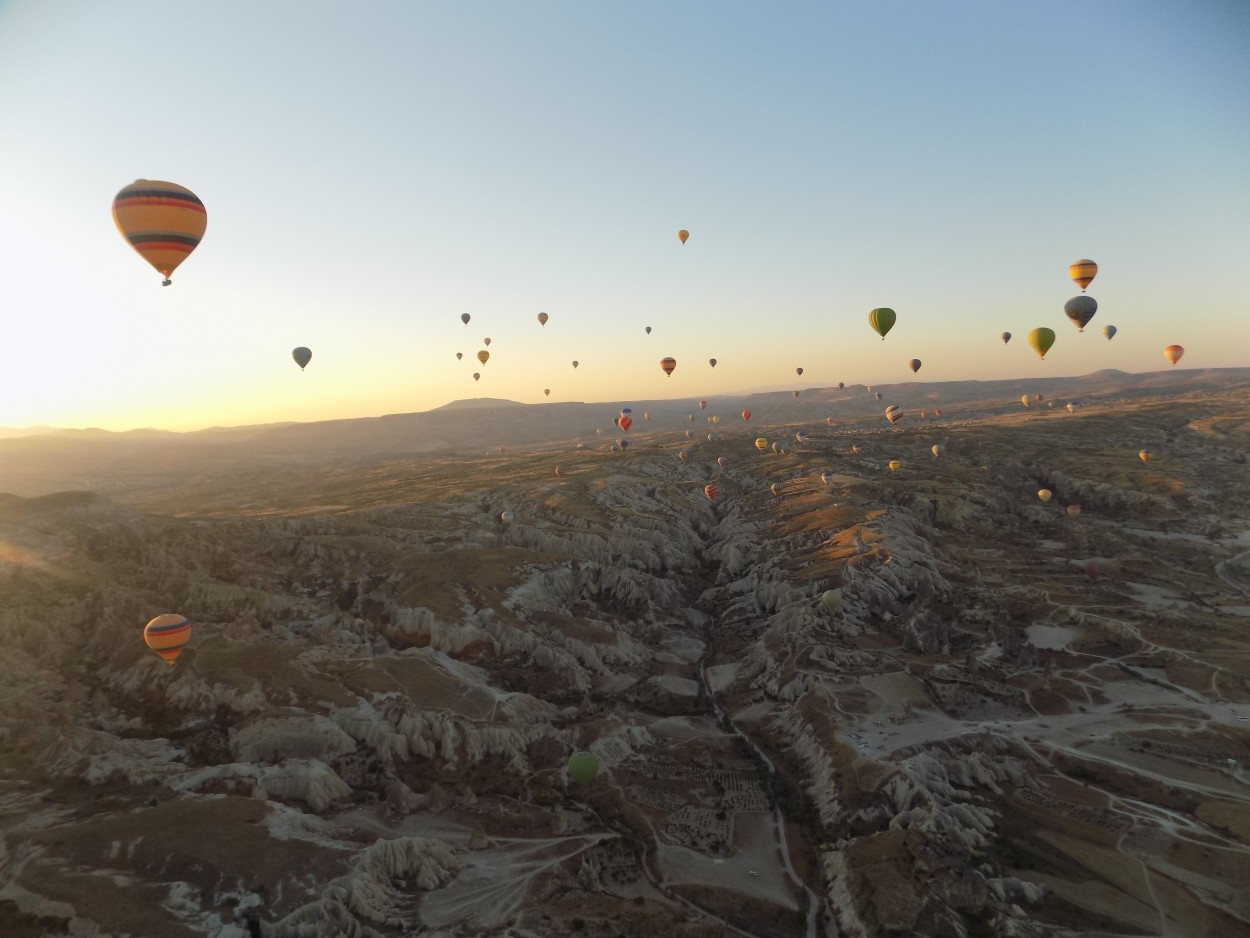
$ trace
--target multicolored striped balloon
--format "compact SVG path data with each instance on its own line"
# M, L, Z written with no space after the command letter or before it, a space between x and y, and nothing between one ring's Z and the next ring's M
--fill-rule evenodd
M164 277L163 285L170 285L172 273L200 243L206 229L206 210L200 199L188 189L174 183L141 179L121 190L113 200L112 213L118 230L142 257Z
M161 614L149 621L144 629L144 638L146 645L172 667L190 638L191 626L187 617L177 614Z
M714 501L719 496L719 487L710 483L704 487L704 493L707 498Z
M1083 290L1091 283L1098 271L1098 266L1092 259L1078 259L1069 266L1069 273L1073 281Z

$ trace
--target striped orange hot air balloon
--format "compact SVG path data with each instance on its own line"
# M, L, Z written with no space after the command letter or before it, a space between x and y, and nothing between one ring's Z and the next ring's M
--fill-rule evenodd
M1079 259L1071 263L1069 268L1070 278L1084 291L1097 274L1098 266L1092 259Z
M187 643L191 632L191 626L187 618L178 614L161 614L149 621L144 630L144 639L147 645L169 665L173 665Z
M704 487L704 493L709 500L715 500L719 494L719 487L710 483Z
M188 189L174 183L141 179L121 190L114 199L112 207L113 218L119 231L139 254L164 277L163 285L170 286L172 273L200 243L206 229L206 210L200 199Z
M667 376L671 376L677 364L676 360L671 357L666 357L661 360L659 364L661 368Z

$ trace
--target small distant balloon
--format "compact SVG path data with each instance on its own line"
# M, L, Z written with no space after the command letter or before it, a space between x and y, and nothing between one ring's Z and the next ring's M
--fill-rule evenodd
M704 488L704 495L710 500L714 501L719 496L719 487L712 483L708 483Z
M1166 346L1163 353L1166 359L1174 366L1184 354L1184 347L1174 344Z
M944 448L942 444L934 444L931 448L931 452L935 458L940 458L944 452Z
M1052 492L1048 489L1043 488L1039 490L1037 494L1040 500L1044 503L1048 503L1052 497Z
M1152 457L1151 452L1147 449L1143 449L1138 453L1139 457L1143 463L1148 463Z
M473 377L475 381L479 381L481 376L480 373L473 373Z
M1003 343L1008 344L1012 336L1010 332L1005 331L1001 333L1000 337Z
M1098 266L1092 259L1080 259L1073 262L1069 268L1069 274L1073 281L1084 291L1097 274Z
M769 447L768 441L765 438L762 437L755 439L754 444L758 451L762 453L767 451Z
M569 776L582 787L587 787L592 783L599 771L599 761L593 752L577 752L572 755L568 761L567 769Z
M800 367L796 368L796 375L801 376L802 376L804 372L804 368Z
M792 396L796 399L800 397L801 392L799 390L795 390L793 391L792 392Z
M147 646L172 667L188 642L191 632L191 626L187 617L177 614L161 614L150 620L144 628L144 639Z
M487 337L483 340L485 345L489 347L490 346L492 341L491 338Z
M461 322L467 325L470 322L471 318L470 314L466 313L460 315Z
M721 456L717 458L717 463L720 468L725 469L729 466L729 460L725 456Z
M1078 331L1082 331L1097 312L1097 303L1094 298L1085 294L1081 294L1072 298L1065 303L1064 310L1068 318L1078 327Z
M700 409L706 409L708 402L705 400L700 400L699 405Z
M652 331L652 327L650 326L646 326L645 329L645 333L649 335Z
M456 355L457 360L462 360L463 356L463 352L457 352Z
M827 610L832 611L836 609L840 604L842 599L842 593L841 589L832 589L824 592L821 599L822 603Z
M717 358L710 358L709 363L710 367L715 368L718 362Z
M312 359L312 352L307 347L296 347L291 353L294 360L303 371Z
M689 457L688 452L683 450L678 453L678 457L683 463L687 461Z
M549 397L551 393L551 389L549 388L545 388L544 391L545 396Z
M545 312L541 312L537 315L537 319L541 326L545 326L549 318L548 314Z
M682 229L677 232L677 236L679 240L682 244L686 243L689 237L689 233L687 229Z
M480 363L484 365L487 363L490 357L490 353L484 349L478 352L476 356Z
M919 359L912 359L909 363L909 367L913 373L917 373L920 369L922 364Z
M901 466L901 461L896 459L892 460L888 463L888 467L891 472L897 472Z
M573 362L572 360L572 366L574 369L578 368L579 364L578 360L574 360Z
M659 364L661 368L667 376L671 376L677 364L676 360L671 357L666 357L661 359Z
M1118 331L1116 326L1112 325L1106 325L1101 331L1108 341L1110 341Z
M841 390L845 388L845 383L843 382L838 382L837 386L839 390Z
M821 472L820 477L822 484L827 486L831 484L835 475L830 471L826 470Z
M1074 503L1067 506L1066 509L1067 514L1072 518L1078 517L1081 511L1081 505Z
M746 422L750 420L752 415L750 410L745 410L741 412L742 419Z

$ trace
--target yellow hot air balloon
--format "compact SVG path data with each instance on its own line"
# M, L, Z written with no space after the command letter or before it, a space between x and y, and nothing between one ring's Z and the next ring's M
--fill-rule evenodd
M827 610L832 611L836 609L841 602L842 598L842 593L841 589L832 589L824 592L822 596L822 602Z
M762 453L768 449L768 441L763 437L755 439L754 443L755 447Z
M1138 453L1139 457L1143 463L1148 463L1152 456L1151 452L1147 449L1143 449Z
M870 311L868 319L871 327L882 337L883 341L886 335L894 325L897 319L896 312L890 308L877 308Z
M689 237L689 233L687 229L682 229L677 232L677 236L679 240L682 244L686 243Z
M1048 489L1043 488L1038 491L1038 498L1044 503L1048 503L1052 497L1052 492Z
M934 444L931 448L931 452L935 458L940 458L944 452L944 448L942 444Z
M888 466L891 472L897 472L901 465L901 461L896 459L889 461Z
M1163 353L1168 361L1174 366L1184 354L1184 347L1174 344L1166 346Z
M1028 336L1028 341L1031 347L1038 353L1039 357L1044 360L1045 355L1053 345L1055 340L1055 335L1054 331L1046 327L1040 327L1032 330Z
M487 363L490 357L490 353L484 349L477 352L477 357L480 363L484 365Z
M112 212L116 227L136 251L157 271L164 276L163 285L170 286L172 273L199 244L206 230L206 210L200 199L189 189L171 182L140 179L121 190L113 201Z
M791 395L795 398L799 398L801 393L799 390L794 390Z
M1092 259L1080 259L1073 262L1069 268L1069 273L1074 282L1084 291L1097 274L1098 266Z
M144 629L144 639L146 644L169 665L173 666L175 661L189 640L191 629L188 619L184 616L176 614L163 614L157 616L148 622Z

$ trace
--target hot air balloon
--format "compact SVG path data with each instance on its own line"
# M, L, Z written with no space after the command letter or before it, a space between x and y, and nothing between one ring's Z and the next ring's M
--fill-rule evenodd
M1012 336L1010 332L1005 331L1001 333L1000 337L1003 343L1008 344Z
M770 485L770 491L773 495L777 497L781 497L782 492L780 487L778 483L774 483Z
M1082 331L1097 312L1097 302L1093 297L1082 294L1071 298L1065 303L1064 310L1068 318L1078 327L1078 331Z
M751 410L745 410L741 413L742 419L743 417L744 422L748 422L751 417Z
M935 412L935 416L939 418L943 415L941 409L936 409Z
M715 415L708 418L709 421L714 424L718 424L721 419L719 415Z
M888 463L888 467L891 472L897 472L901 465L901 461L897 460L892 460Z
M898 421L902 419L903 415L903 409L898 405L894 404L887 407L885 411L885 416L891 425L896 425Z
M481 376L480 373L473 373L473 377L475 381L479 381Z
M1040 500L1044 503L1048 503L1052 497L1052 492L1048 489L1043 488L1039 490L1037 494Z
M557 478L563 477L564 473L561 467L557 466L554 471Z
M729 463L728 459L724 456L717 457L717 462L718 466L722 469L726 469L728 467Z
M795 390L793 391L792 392L792 396L796 399L800 397L801 392L799 390Z
M709 483L704 488L704 493L707 498L714 501L718 497L719 489L714 483Z
M767 451L769 444L767 440L763 437L755 439L754 444L758 451L762 453Z
M545 326L545 325L549 318L548 314L545 312L540 312L537 316L537 320L539 321L540 325Z
M1031 402L1031 397L1027 394L1021 396L1021 402L1026 408L1030 406Z
M1032 330L1028 336L1028 341L1031 347L1036 351L1040 358L1044 360L1045 355L1053 345L1055 340L1055 333L1050 329L1046 327L1040 327Z
M633 411L631 407L625 406L620 411L620 416L632 416Z
M1069 402L1066 406L1067 411L1073 414L1076 412L1078 405L1074 402Z
M551 388L545 388L544 391L545 396L549 397L551 392Z
M895 324L897 317L895 311L890 308L876 308L869 313L868 320L872 328L884 339L886 335Z
M700 410L701 409L705 410L708 402L705 400L701 400L699 403Z
M931 452L935 458L940 458L944 452L944 448L942 444L934 444L931 448Z
M675 359L671 357L665 357L658 363L667 376L671 376L677 364Z
M456 355L457 360L462 360L463 356L463 352L457 352Z
M837 386L839 390L841 390L845 388L845 383L843 382L838 382Z
M303 371L311 360L312 354L308 348L304 347L296 347L291 353L294 360L300 367Z
M595 754L590 752L576 752L569 758L567 768L568 773L581 787L587 787L592 783L599 771L599 761Z
M650 326L646 326L645 329L645 333L649 335L652 331L652 327Z
M625 439L620 439L615 441L615 445L619 450L623 451L629 448L629 441Z
M504 510L499 514L499 519L502 523L507 524L513 522L514 516L510 510Z
M650 412L644 412L643 416L645 421L649 421L653 418Z
M470 321L471 317L469 313L465 313L460 316L462 323L467 325Z
M909 366L913 373L917 373L920 369L922 362L918 359L913 359L909 361Z
M853 443L851 449L852 453L857 455L862 452L862 447L857 443Z
M689 237L689 233L687 229L682 229L677 232L677 236L679 240L682 244L686 243Z
M1139 453L1139 457L1143 463L1148 463L1152 457L1152 455L1150 451L1146 449L1142 449Z
M694 434L692 430L685 430L685 437L688 439L693 439Z
M780 443L775 442L771 444L771 448L774 454L782 455L785 451L784 447L782 447Z
M1033 400L1037 402L1041 402L1045 399L1043 395L1039 393L1035 393Z
M1184 354L1184 350L1182 346L1174 344L1166 346L1163 353L1168 361L1174 366Z
M484 349L478 352L476 356L480 363L484 365L487 363L490 357L490 353Z
M1103 326L1102 333L1109 342L1113 338L1117 331L1116 326L1112 325Z
M883 400L882 399L882 393L880 392L874 392L874 396L877 401Z
M678 457L682 462L686 462L688 460L689 456L688 452L683 450L684 451L679 452Z
M1097 274L1098 267L1094 261L1089 259L1080 259L1073 262L1069 268L1069 273L1073 281L1084 291Z
M1068 515L1073 518L1078 517L1081 511L1081 505L1074 503L1067 506L1066 509Z
M717 358L710 358L709 363L710 367L715 368L718 362Z
M150 620L144 628L144 639L147 646L172 667L188 642L191 631L189 620L184 616L176 614L161 614Z
M834 475L830 470L821 471L820 478L823 484L827 486L833 482Z
M821 599L822 603L827 610L834 611L841 602L842 594L841 589L833 589L823 592Z
M804 368L800 367L799 367L797 368L796 369L796 375L801 376L804 372Z
M491 338L487 337L483 340L485 345L489 347L490 346L492 341Z
M618 419L619 426L622 431L627 432L632 425L632 417L626 415Z
M832 417L828 417L824 420L828 426L834 426L837 424Z
M146 262L164 277L163 285L170 286L172 273L198 246L206 230L206 210L200 199L185 187L170 182L141 179L123 188L114 198L112 212L116 228Z
M795 435L796 441L800 444L805 443L809 437L809 434L805 431L798 431Z

